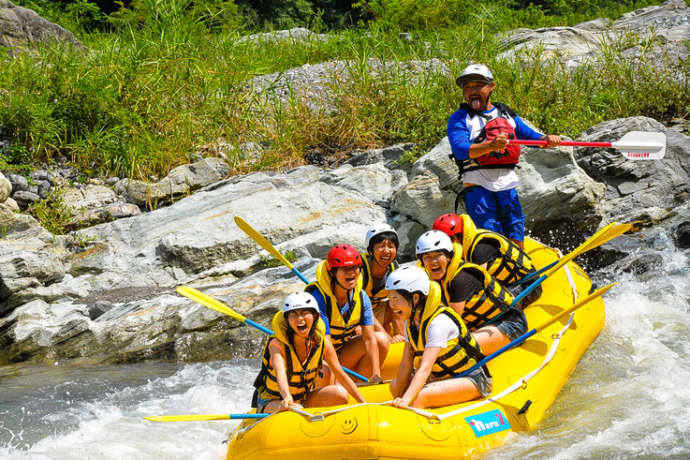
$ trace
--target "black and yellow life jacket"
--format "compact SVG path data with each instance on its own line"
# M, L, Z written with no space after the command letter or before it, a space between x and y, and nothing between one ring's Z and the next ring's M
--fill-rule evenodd
M317 343L312 349L305 362L301 362L294 348L294 344L288 339L288 331L289 325L282 311L275 314L272 321L272 326L274 333L265 344L262 356L262 367L254 383L259 398L266 400L282 400L274 368L270 364L270 356L269 343L274 338L280 341L285 350L286 370L290 393L296 403L302 401L315 389L316 382L323 362L325 339L325 326L322 320L318 318L314 327Z
M453 377L469 369L484 358L479 346L458 314L451 308L441 304L441 290L437 282L431 282L431 288L425 304L418 328L411 319L407 321L407 332L410 346L414 355L414 366L418 369L426 345L428 329L433 319L440 315L446 315L455 323L459 331L459 336L447 341L446 346L442 348L432 368L431 374L438 379L445 379Z
M477 245L483 241L485 242L490 240L498 243L499 247L499 256L488 264L487 270L497 281L506 286L520 280L528 274L535 271L530 257L518 246L513 241L498 233L486 230L478 231L466 251L467 255L466 259L471 261L473 252Z
M361 275L358 279L350 301L355 303L350 308L346 318L343 317L337 303L336 297L331 288L332 284L332 280L326 268L326 261L322 261L317 267L316 272L317 281L306 286L305 291L311 293L318 290L326 301L326 313L330 328L330 338L334 347L337 351L356 335L356 327L361 323L363 312L363 288Z
M454 254L447 268L445 276L441 281L442 295L442 303L447 305L450 301L448 290L453 279L463 270L470 271L482 280L483 287L472 295L465 303L462 318L469 330L473 331L481 327L486 323L503 312L509 310L514 297L482 267L475 264L464 262L462 258L462 249L459 244L453 243Z
M375 289L374 286L374 279L372 275L371 265L374 261L372 255L366 254L362 256L363 264L361 272L363 288L370 298L372 305L372 309L376 309L380 302L388 297L388 292L385 288L385 278L383 285L382 285ZM391 272L398 268L398 263L394 261L389 265L388 270L385 276L387 277Z

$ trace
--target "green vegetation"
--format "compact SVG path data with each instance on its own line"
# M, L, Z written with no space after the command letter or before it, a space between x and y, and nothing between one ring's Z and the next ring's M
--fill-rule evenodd
M262 268L266 268L282 266L282 262L271 256L265 256L261 255L261 259L258 265ZM286 259L291 263L297 261L298 255L295 250L288 250L283 254Z
M198 150L211 150L221 140L236 146L252 140L266 149L261 162L251 169L291 166L302 163L304 154L315 149L331 152L377 147L397 142L415 142L425 149L443 138L448 115L458 107L462 94L447 74L429 72L414 80L398 69L387 71L384 78L371 76L372 62L440 59L456 75L469 60L484 62L494 69L498 85L493 99L506 102L542 130L574 136L600 121L642 114L662 120L688 116L690 90L671 76L621 57L622 42L607 45L606 65L599 69L583 66L570 74L554 62L537 65L499 63L496 56L503 51L496 33L513 28L573 23L602 16L611 16L652 3L648 1L615 2L606 0L581 2L547 1L535 4L519 1L489 1L479 4L466 0L378 0L351 2L293 0L286 2L251 2L264 7L251 9L248 2L212 0L134 0L108 16L86 0L58 3L42 0L16 1L73 30L89 51L52 45L12 58L0 57L0 133L13 142L12 151L0 153L0 168L19 170L62 156L90 175L114 175L144 179L164 176L172 168L189 161ZM332 84L337 112L315 112L297 98L283 106L255 94L248 83L253 77L332 60L348 60L353 79ZM268 28L286 25L306 25L319 32L329 31L327 40L308 40L296 43L238 41L239 37L248 33L247 24ZM231 152L229 162L235 174L250 169ZM541 59L538 52L523 57L528 63ZM680 64L678 71L688 74L688 62ZM401 38L400 31L409 31L413 39ZM349 21L358 26L342 28Z

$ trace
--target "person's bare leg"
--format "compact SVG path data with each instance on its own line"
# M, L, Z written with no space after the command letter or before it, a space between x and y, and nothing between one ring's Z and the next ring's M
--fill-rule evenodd
M452 378L431 383L424 386L412 404L413 407L420 408L439 407L471 400L478 398L481 394L472 380L465 378Z
M473 332L472 335L478 343L484 355L488 355L498 350L510 342L509 338L502 333L497 327L490 325L481 328Z

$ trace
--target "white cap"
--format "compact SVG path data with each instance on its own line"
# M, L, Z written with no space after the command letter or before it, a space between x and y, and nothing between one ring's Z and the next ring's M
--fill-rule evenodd
M426 296L429 292L430 288L430 280L425 270L415 266L407 266L395 270L388 275L385 287L386 290L403 290L412 293L419 291Z
M451 238L444 232L436 230L432 230L426 232L419 237L416 243L416 255L419 256L425 253L445 250L449 252L453 252L453 247Z
M484 80L487 82L492 82L494 79L491 71L486 65L482 64L471 64L464 69L461 74L456 80L457 85L462 88L468 81L475 80Z
M384 224L378 224L374 226L367 232L365 240L365 246L368 250L371 239L380 234L385 233L394 233L397 238L397 233L395 229L391 225L383 223Z
M318 313L319 311L318 305L316 299L310 294L306 292L301 291L293 293L287 296L283 304L283 312L286 313L290 311L301 309L311 309Z

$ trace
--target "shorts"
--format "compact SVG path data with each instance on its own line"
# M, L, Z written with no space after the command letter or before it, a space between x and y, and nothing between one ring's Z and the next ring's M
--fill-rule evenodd
M491 324L500 330L500 331L512 341L527 332L527 320L522 310L517 308L512 308L506 312L494 323Z
M490 395L492 388L492 379L486 373L482 367L480 367L462 378L467 378L473 382L482 396L487 397Z
M266 407L270 402L275 401L277 400L273 399L264 399L260 397L257 397L256 402L256 412L258 413L262 413L264 412Z
M509 238L519 241L524 241L525 225L525 217L518 196L517 189L514 188L502 191L494 192L479 186L473 186L465 189L465 206L466 210L478 228L482 228L502 234Z

